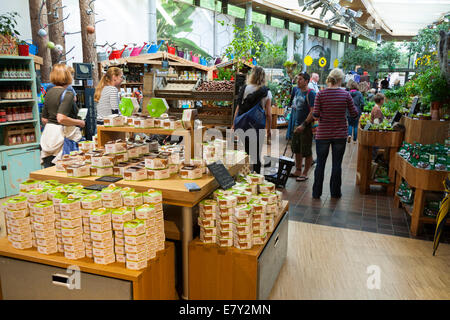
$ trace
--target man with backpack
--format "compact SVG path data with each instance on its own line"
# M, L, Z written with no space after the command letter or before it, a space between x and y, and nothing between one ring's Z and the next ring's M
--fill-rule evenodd
M293 100L293 110L292 117L294 117L294 130L292 138L292 151L295 155L296 165L296 171L291 176L296 177L298 181L306 181L308 178L308 173L312 164L312 142L313 138L312 125L314 120L312 114L313 106L314 108L315 91L308 88L310 77L306 72L298 74L297 81L298 89ZM302 173L303 158L305 159L304 168Z

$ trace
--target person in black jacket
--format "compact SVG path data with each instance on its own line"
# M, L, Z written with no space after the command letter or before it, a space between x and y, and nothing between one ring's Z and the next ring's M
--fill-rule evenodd
M357 138L357 132L359 123L359 119L363 109L365 102L362 94L359 90L358 84L355 81L351 80L347 83L347 86L353 99L354 104L358 112L357 118L352 118L347 114L348 126L348 137L347 142L350 143L352 136L353 132L353 141L356 142Z

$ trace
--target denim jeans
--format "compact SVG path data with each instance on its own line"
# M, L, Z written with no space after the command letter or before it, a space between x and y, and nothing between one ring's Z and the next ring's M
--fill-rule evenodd
M325 167L331 144L332 154L332 169L330 183L330 192L332 197L341 197L342 171L341 167L346 145L346 139L327 139L325 140L316 140L316 144L317 162L314 175L313 194L313 198L319 198L322 194L324 175Z
M245 151L250 157L251 163L253 163L253 171L259 174L260 174L261 168L261 161L260 161L262 149L263 147L262 143L264 142L264 137L260 137L262 138L261 140L258 133L256 136L256 146L257 150L256 154L257 158L255 160L250 153L250 144L255 142L250 142L250 137L246 136L245 139Z
M353 134L353 141L355 141L357 140L357 136L359 121L359 117L356 119L352 119L354 118L347 117L348 123L348 136L352 136L352 132Z

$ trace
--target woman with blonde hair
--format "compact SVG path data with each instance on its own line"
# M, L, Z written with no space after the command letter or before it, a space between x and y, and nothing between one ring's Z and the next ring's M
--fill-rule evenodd
M237 119L242 119L242 116L251 112L259 103L265 114L265 125L267 141L270 143L271 135L271 105L272 95L269 89L265 85L265 70L261 67L257 66L253 68L246 85L241 88L238 98L238 104L234 116L232 129L243 129L245 132L250 129L264 129L262 128L255 128L247 125L241 126L242 122L236 122ZM256 155L250 154L250 141L249 136L246 135L245 140L245 151L250 155L251 161L253 164L253 171L260 173L261 166L260 155L262 149L263 139L260 139L258 130L256 133Z
M52 89L48 91L45 97L44 106L42 113L42 122L45 126L41 139L41 159L45 168L53 165L62 157L64 141L66 139L78 142L82 137L79 127L84 127L86 123L78 118L78 109L74 101L74 95L72 91L67 89L72 82L72 76L70 71L66 65L62 64L57 64L53 66L50 76L50 81L55 85Z
M342 171L341 166L346 147L347 129L346 111L353 118L357 117L358 113L350 93L340 88L345 74L339 69L333 69L327 78L326 82L328 87L316 94L313 115L319 122L316 134L316 142L317 164L315 172L312 198L319 199L322 194L325 166L329 152L330 146L332 150L332 169L330 183L330 192L332 198L339 198L342 196L341 191L341 179Z
M110 67L107 71L102 77L99 83L96 88L94 96L94 101L97 102L96 111L97 109L97 120L102 120L106 117L113 114L119 112L119 91L120 85L123 80L123 72L120 68L114 67Z

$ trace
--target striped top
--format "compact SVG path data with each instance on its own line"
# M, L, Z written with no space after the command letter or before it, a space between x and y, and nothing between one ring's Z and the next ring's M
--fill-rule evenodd
M113 114L112 110L119 110L119 93L117 88L113 86L105 86L102 91L99 101L97 105L97 119L103 119L108 116Z
M358 116L358 113L350 93L340 88L327 88L321 91L316 95L313 113L314 117L319 118L319 123L316 134L316 140L333 139L343 139L347 138L347 125L346 110L348 109L350 116L354 118Z

